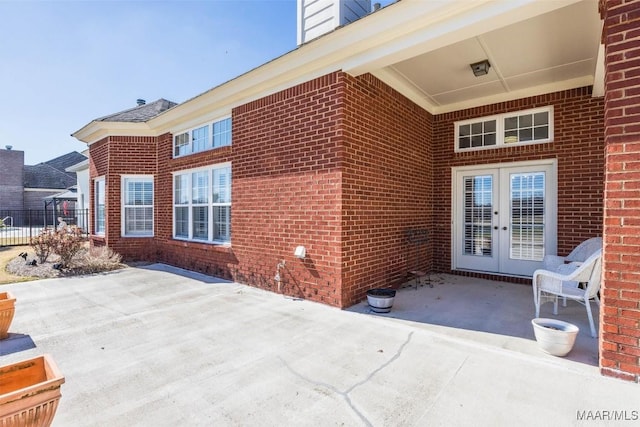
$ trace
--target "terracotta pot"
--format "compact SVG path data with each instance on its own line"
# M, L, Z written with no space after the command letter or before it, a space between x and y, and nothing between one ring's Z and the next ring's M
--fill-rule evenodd
M9 292L0 292L0 340L8 338L8 331L11 323L14 316L15 308L15 297Z
M4 366L0 366L0 425L4 426L27 427L47 427L51 425L61 396L60 387L65 381L50 355L45 355Z

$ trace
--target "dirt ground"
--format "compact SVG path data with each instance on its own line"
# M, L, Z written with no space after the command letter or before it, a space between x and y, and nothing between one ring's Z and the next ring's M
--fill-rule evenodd
M32 253L30 246L11 246L7 247L0 247L0 285L5 284L34 280L38 277L27 277L14 275L8 272L6 268L9 263L17 258L20 253L25 252Z

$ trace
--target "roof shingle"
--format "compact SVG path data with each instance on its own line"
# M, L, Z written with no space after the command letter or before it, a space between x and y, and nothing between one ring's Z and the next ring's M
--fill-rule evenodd
M142 105L116 113L95 119L95 121L112 122L145 122L157 116L167 110L177 105L176 103L162 98L153 102Z

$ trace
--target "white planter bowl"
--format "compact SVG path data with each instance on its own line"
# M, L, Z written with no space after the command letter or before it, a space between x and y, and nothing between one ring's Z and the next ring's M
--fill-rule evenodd
M571 351L574 345L579 329L576 325L556 319L542 318L535 318L531 321L533 326L535 337L542 350L552 355L559 356L565 356Z

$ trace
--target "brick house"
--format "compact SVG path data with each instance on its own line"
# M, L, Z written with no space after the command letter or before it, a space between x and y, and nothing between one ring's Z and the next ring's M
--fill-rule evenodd
M640 187L640 1L413 2L400 1L370 13L368 1L330 0L319 2L299 1L298 49L177 106L160 99L151 113L145 105L90 122L73 135L89 145L94 223L91 237L94 245L108 245L126 257L163 262L343 308L362 300L368 288L395 286L404 281L409 270L418 269L525 282L546 253L565 254L588 237L604 236L604 275L600 321L600 363L602 374L640 381L640 217L637 192ZM306 247L305 259L293 256L297 246ZM280 281L273 280L281 261L285 261ZM411 235L427 235L427 241L411 242Z

